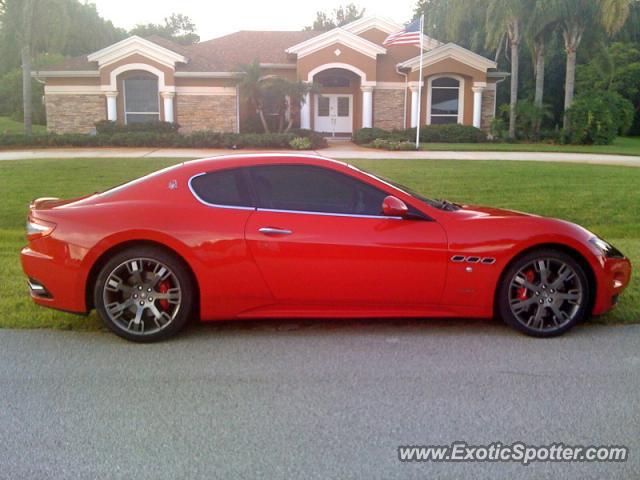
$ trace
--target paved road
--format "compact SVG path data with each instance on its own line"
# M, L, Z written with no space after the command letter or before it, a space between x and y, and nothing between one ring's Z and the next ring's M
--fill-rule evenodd
M640 326L582 326L562 338L547 340L528 339L496 323L461 321L368 321L346 323L312 322L299 325L275 322L192 327L176 340L156 345L131 345L107 333L0 330L0 479L88 478L158 479L197 478L377 479L406 478L640 478ZM400 464L395 448L400 444L446 443L458 440L474 443L509 442L587 444L627 444L631 450L631 460L621 464L436 464Z
M345 145L338 143L328 148L316 151L302 151L297 153L316 154L336 159L424 159L445 160L449 159L470 160L505 160L528 161L543 161L613 165L640 167L640 156L570 153L534 152L488 152L450 151L407 151L393 152L359 147L352 144ZM192 159L239 153L264 153L265 150L184 149L166 148L159 149L147 148L59 148L57 149L11 150L0 151L0 161L41 158L154 158L167 157ZM288 151L289 155L296 152Z

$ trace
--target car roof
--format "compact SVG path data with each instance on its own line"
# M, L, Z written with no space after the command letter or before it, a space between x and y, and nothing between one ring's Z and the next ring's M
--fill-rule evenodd
M224 168L235 168L269 164L283 164L298 163L330 167L335 166L348 167L346 163L328 158L318 155L309 154L281 153L274 152L272 153L254 153L223 155L188 161L181 166L190 174L196 174Z

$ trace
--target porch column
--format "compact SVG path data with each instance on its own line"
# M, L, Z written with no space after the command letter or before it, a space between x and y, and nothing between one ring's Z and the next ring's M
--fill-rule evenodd
M300 107L300 129L311 129L311 114L310 97L310 93L306 93Z
M115 122L117 119L117 103L116 101L118 93L117 91L111 91L105 93L107 100L107 120Z
M417 127L419 121L418 116L418 105L419 107L418 98L418 86L414 87L410 87L411 93L411 123L410 121L411 128Z
M173 101L175 94L174 92L161 92L161 97L163 98L164 116L164 121L171 123L175 122L174 121L174 103Z
M483 85L473 85L472 90L474 95L473 104L473 126L477 128L481 128L482 108L482 96L485 86Z
M364 86L366 87L361 87L362 93L362 128L371 128L373 125L373 87Z

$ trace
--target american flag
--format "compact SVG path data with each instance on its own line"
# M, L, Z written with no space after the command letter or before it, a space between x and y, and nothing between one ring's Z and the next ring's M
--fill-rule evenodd
M420 45L421 33L421 19L419 18L407 24L404 29L393 33L388 36L383 43L384 46L397 45Z

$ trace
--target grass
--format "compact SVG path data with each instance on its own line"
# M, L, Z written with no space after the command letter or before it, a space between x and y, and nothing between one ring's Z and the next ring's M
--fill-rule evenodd
M383 160L360 160L352 162L368 170L394 179L434 197L442 197L450 200L509 208L566 219L581 224L609 240L629 256L634 265L640 265L640 191L640 168L533 162L485 161ZM97 329L100 325L94 313L86 318L37 307L29 299L19 261L19 249L24 243L24 225L27 203L37 196L71 197L103 189L180 161L175 159L146 159L75 159L67 160L49 159L0 162L0 311L4 312L0 320L0 327L33 328L45 327L65 329ZM615 310L597 320L615 323L631 323L640 321L640 276L636 267L632 283Z
M576 153L608 154L631 155L640 156L640 137L617 137L611 145L561 145L542 143L432 143L425 143L421 144L421 149L428 151L478 151L533 152L553 152Z
M23 123L15 121L8 117L4 117L0 116L0 135L5 134L16 134L23 133ZM35 123L32 127L33 133L46 133L46 127L42 125L35 125Z

